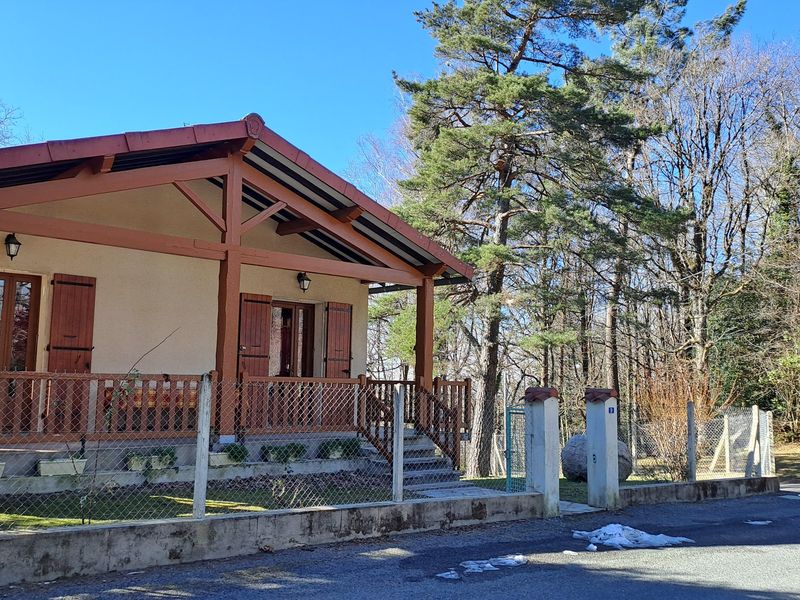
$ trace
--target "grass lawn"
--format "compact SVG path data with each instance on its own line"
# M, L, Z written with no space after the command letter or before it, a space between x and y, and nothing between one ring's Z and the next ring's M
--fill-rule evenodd
M68 492L35 496L31 495L0 496L0 530L81 525L82 515L91 513L91 522L95 524L123 521L191 517L194 492L191 487L170 489L121 488L110 492L98 492L92 502L91 512L81 504L81 492ZM259 511L289 507L330 505L391 500L391 489L375 487L330 487L320 489L308 488L289 490L282 494L267 488L258 489L212 488L208 490L206 515L229 513Z
M788 444L775 447L775 453L776 471L781 480L790 483L800 483L800 444Z

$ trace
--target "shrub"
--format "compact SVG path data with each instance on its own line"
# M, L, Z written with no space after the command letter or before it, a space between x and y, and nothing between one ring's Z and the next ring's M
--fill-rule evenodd
M263 462L280 462L284 463L301 459L305 454L307 449L305 445L300 443L291 443L284 446L273 446L265 445L260 448L260 457Z
M361 442L356 438L350 438L346 439L335 439L322 442L319 446L317 456L324 459L333 458L354 458L360 454L361 446Z
M171 446L156 449L151 455L156 456L162 459L162 461L166 462L167 466L171 467L175 465L177 461L177 453L176 448Z
M249 456L249 452L247 448L244 444L237 443L233 443L225 446L223 449L227 454L231 461L239 463L245 462Z

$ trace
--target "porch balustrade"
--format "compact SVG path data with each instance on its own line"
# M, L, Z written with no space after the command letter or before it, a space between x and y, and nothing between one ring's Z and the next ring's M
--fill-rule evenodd
M263 435L305 432L357 432L365 436L388 461L392 459L393 406L392 395L395 386L403 386L405 394L405 422L414 425L436 443L455 465L459 465L461 432L468 430L471 419L470 382L435 379L432 391L421 390L412 380L374 380L363 376L350 379L280 377L253 377L245 374L239 382L212 381L215 390L212 420L220 424L222 411L233 410L236 429L249 435ZM0 372L0 442L16 444L87 440L125 440L191 437L195 435L200 375L134 374L61 374L34 372Z

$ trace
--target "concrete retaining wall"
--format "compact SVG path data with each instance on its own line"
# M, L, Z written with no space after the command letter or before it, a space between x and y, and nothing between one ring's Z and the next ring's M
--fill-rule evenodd
M318 544L373 537L391 533L418 532L446 528L541 517L543 508L541 494L520 493L476 498L414 500L400 504L385 503L277 511L231 516L215 516L200 520L186 519L101 526L65 527L39 531L0 533L0 585L51 580L65 576L84 575L254 554L259 552L259 547L268 546L275 550L310 544Z
M711 499L725 499L740 498L753 495L775 493L780 489L778 477L763 477L761 478L746 478L707 480L692 482L653 484L620 487L620 499L622 507L634 505L680 502L693 502Z
M149 484L184 483L195 481L194 466L190 465L142 472L128 471L113 471L93 473L86 471L83 476L69 475L0 477L0 494L45 494L89 488L102 489ZM367 457L355 459L309 459L285 463L248 463L209 468L208 475L209 480L227 480L265 476L284 476L289 468L293 475L302 475L375 469L375 465ZM387 466L387 478L389 473Z

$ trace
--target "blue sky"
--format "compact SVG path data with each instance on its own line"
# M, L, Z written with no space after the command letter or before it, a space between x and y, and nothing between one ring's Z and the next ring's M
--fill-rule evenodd
M412 12L430 5L426 0L308 0L301 2L267 0L246 2L164 1L66 2L28 0L4 3L0 55L0 100L21 110L21 126L34 142L238 119L250 112L259 112L273 129L336 172L343 173L358 156L357 139L367 134L382 135L397 117L397 95L392 78L393 69L405 76L429 76L434 73L433 42L415 21ZM739 32L761 41L797 39L800 32L800 0L752 0ZM690 0L689 21L708 18L724 9L732 0Z

